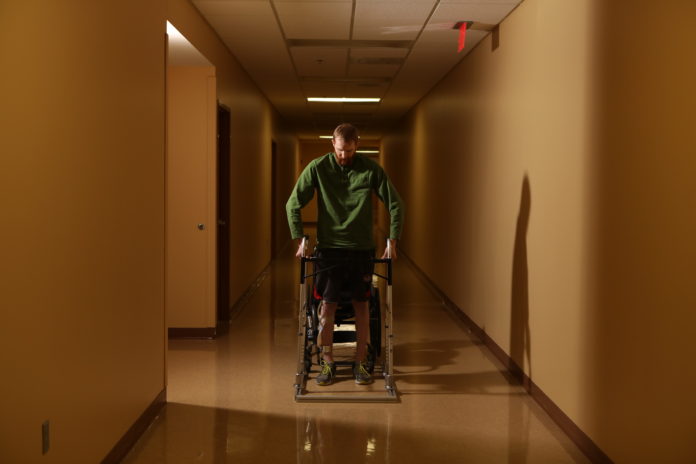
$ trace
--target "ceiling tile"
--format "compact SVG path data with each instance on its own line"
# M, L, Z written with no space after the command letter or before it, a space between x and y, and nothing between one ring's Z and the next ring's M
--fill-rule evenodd
M407 1L400 1L397 8L393 2L381 2L372 1L368 2L360 2L356 4L353 38L360 40L388 39L392 40L401 39L415 39L425 23L433 8L434 1L423 2Z
M393 77L399 69L401 65L397 64L393 65L375 65L367 64L349 63L348 76L353 77Z
M346 68L348 57L348 49L344 48L320 47L294 47L290 49L299 76L344 76L346 72Z
M195 7L205 16L212 15L233 15L237 16L262 15L273 14L271 6L266 1L252 0L235 0L231 1L215 0L199 0L194 2Z
M388 84L354 84L346 85L343 96L354 98L358 97L367 98L383 98L388 88Z
M352 47L350 50L350 56L352 60L356 60L360 58L379 58L383 57L388 58L403 58L408 54L409 50L408 48L367 47Z
M337 102L308 102L308 106L309 110L313 113L340 113L342 108L343 103Z
M345 84L337 83L331 83L311 82L309 83L303 82L302 87L307 97L343 97L345 92Z
M457 3L467 3L472 4L472 3L485 5L508 4L517 5L523 0L440 0L440 4Z
M352 11L352 2L336 2L326 3L299 1L301 2L280 2L274 4L286 38L291 39L338 39L345 40L350 38L350 22Z
M453 22L469 20L493 25L498 24L503 20L516 5L515 3L492 3L484 2L470 3L440 3L431 18L431 22L435 23L446 22Z
M457 53L458 32L451 28L457 20L470 20L485 24L497 24L519 4L518 0L230 0L192 0L197 7L282 116L300 133L316 132L323 127L330 131L341 121L356 121L364 135L368 132L376 134L406 112L459 62L489 32L474 30L467 31L467 48L461 53ZM355 97L362 96L383 98L382 103L376 104L307 103L306 95ZM352 35L349 28L355 11Z
M351 3L352 0L271 0L274 4L283 3L325 3L323 4L330 3ZM262 0L267 1L269 0Z

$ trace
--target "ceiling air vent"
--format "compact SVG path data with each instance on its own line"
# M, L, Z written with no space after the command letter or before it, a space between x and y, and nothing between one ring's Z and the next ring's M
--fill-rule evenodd
M404 58L400 57L360 57L362 58L352 59L351 62L355 64L378 65L399 65L404 62Z

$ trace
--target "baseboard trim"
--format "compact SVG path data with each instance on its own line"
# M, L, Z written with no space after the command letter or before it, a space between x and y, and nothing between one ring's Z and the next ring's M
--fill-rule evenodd
M168 328L168 335L169 339L214 339L218 336L225 334L229 329L229 323L240 311L248 302L270 272L270 267L271 263L269 262L252 283L243 293L234 304L230 307L229 320L218 320L216 327L189 328L185 327L172 327Z
M460 320L492 353L507 369L509 374L524 387L529 394L552 419L559 427L593 463L602 464L613 464L612 460L596 445L588 435L584 432L554 403L552 399L545 394L491 337L455 304L446 295L407 254L400 250L399 256L405 258L420 280L437 296L452 315Z
M101 462L103 464L117 464L123 460L135 444L155 419L166 402L166 387L157 396L148 407L128 430Z
M173 327L168 329L168 337L171 339L215 339L217 332L216 327L188 328L177 328Z

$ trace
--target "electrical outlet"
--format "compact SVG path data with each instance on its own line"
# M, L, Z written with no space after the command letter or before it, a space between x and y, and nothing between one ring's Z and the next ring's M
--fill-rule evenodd
M46 454L49 450L50 446L50 423L47 419L42 425L42 454Z

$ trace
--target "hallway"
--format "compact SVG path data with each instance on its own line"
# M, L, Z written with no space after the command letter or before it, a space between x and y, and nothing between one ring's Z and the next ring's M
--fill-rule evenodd
M427 462L432 463L577 463L589 462L519 385L511 384L497 360L432 295L404 258L396 261L394 290L396 383L401 402L394 404L359 404L294 403L292 387L296 364L296 301L298 268L289 245L270 267L267 276L243 308L233 318L229 332L216 340L170 340L168 355L168 403L156 421L128 455L123 464L252 462L295 463ZM345 377L334 386L352 388L353 380Z
M369 454L375 462L586 462L626 464L695 463L696 358L696 146L693 131L696 102L696 0L599 0L255 0L47 1L3 0L0 5L0 186L2 281L1 304L0 464L104 464L131 463L364 461ZM360 128L360 147L383 167L406 206L396 272L394 291L398 404L295 404L297 264L283 246L290 240L285 205L299 175L311 160L332 150L331 131L343 121ZM207 342L231 308L237 306L229 333ZM529 389L508 380L502 366L509 366ZM237 305L253 282L260 284L245 305ZM312 223L318 210L311 203L301 214ZM348 379L326 390L357 389ZM460 308L468 327L448 312ZM170 333L200 340L167 340Z

